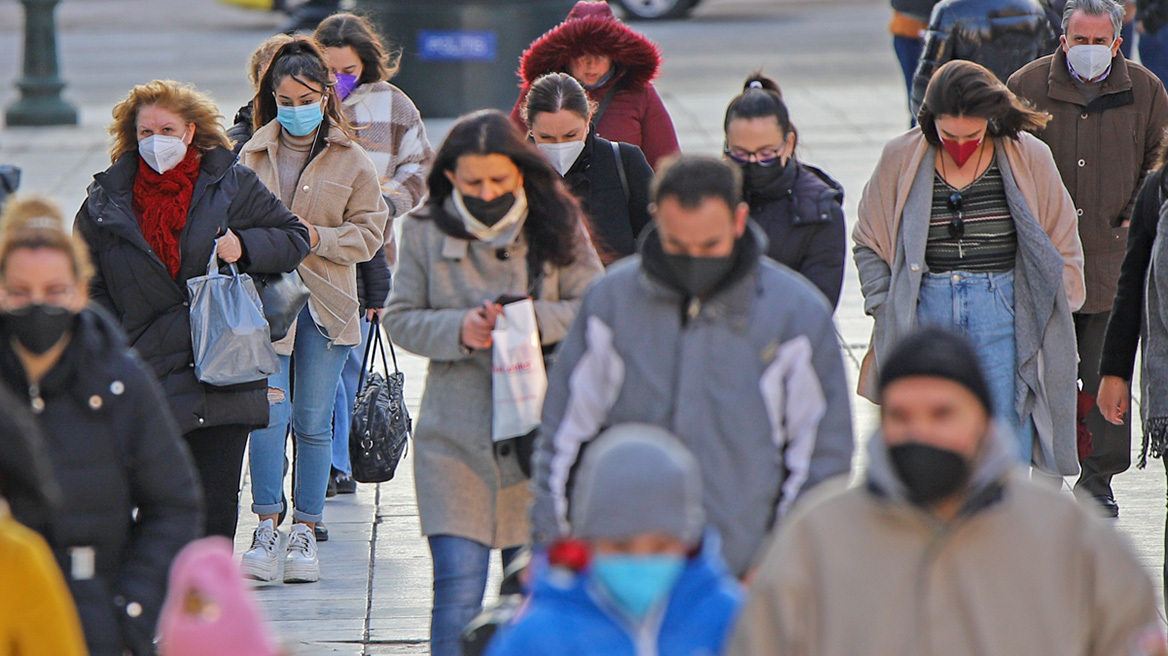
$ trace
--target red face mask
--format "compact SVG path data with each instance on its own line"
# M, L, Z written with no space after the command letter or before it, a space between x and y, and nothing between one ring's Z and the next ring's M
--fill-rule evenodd
M961 143L941 137L940 139L943 146L950 155L958 167L962 167L978 149L984 139L984 135L975 141L968 141Z

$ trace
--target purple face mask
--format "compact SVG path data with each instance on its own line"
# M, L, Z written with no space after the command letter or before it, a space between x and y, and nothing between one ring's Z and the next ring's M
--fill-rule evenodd
M350 94L357 85L357 76L341 73L335 74L336 80L335 88L340 99L343 100Z

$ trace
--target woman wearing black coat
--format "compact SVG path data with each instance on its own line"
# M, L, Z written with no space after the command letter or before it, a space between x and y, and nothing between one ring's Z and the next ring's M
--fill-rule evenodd
M750 206L750 218L762 228L768 238L767 255L804 276L824 294L833 307L837 307L842 285L846 252L846 226L842 208L843 194L842 186L821 170L798 161L794 154L797 144L797 134L776 82L760 74L754 74L747 79L742 93L731 101L723 123L726 137L725 155L742 168L745 197Z
M191 463L154 377L125 344L124 335L104 310L86 306L89 264L84 245L64 232L61 215L54 204L32 198L10 202L0 231L0 382L35 414L62 497L49 533L44 536L53 549L76 603L91 655L153 654L153 631L165 594L169 563L185 544L198 537L201 520L199 490Z
M649 211L649 189L654 174L642 151L634 145L609 141L598 136L591 122L594 113L584 89L576 79L565 73L551 73L540 78L532 84L522 107L522 114L537 147L561 175L589 219L593 243L605 266L636 251L636 238L651 219Z
M200 474L207 506L206 533L233 537L237 519L241 464L248 433L269 421L266 381L219 387L201 382L195 377L186 281L205 274L214 249L221 262L234 262L244 274L271 274L292 271L308 252L308 230L258 179L254 172L236 162L213 101L191 87L171 81L156 81L136 87L114 110L112 166L96 176L74 225L88 246L96 272L90 285L91 298L111 312L125 331L130 343L156 375Z

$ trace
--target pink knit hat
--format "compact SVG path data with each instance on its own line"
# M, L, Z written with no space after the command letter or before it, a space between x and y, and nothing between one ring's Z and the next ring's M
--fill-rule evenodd
M160 656L206 656L224 654L239 656L274 656L278 653L269 637L239 568L232 555L232 543L226 538L217 536L201 539L191 543L179 553L171 568L168 593L159 622Z

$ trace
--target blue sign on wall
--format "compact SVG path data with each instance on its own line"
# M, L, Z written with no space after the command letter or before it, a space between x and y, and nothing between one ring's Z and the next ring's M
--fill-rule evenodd
M497 34L492 31L445 31L419 30L418 35L418 45L419 59L423 61L494 61L497 57Z

